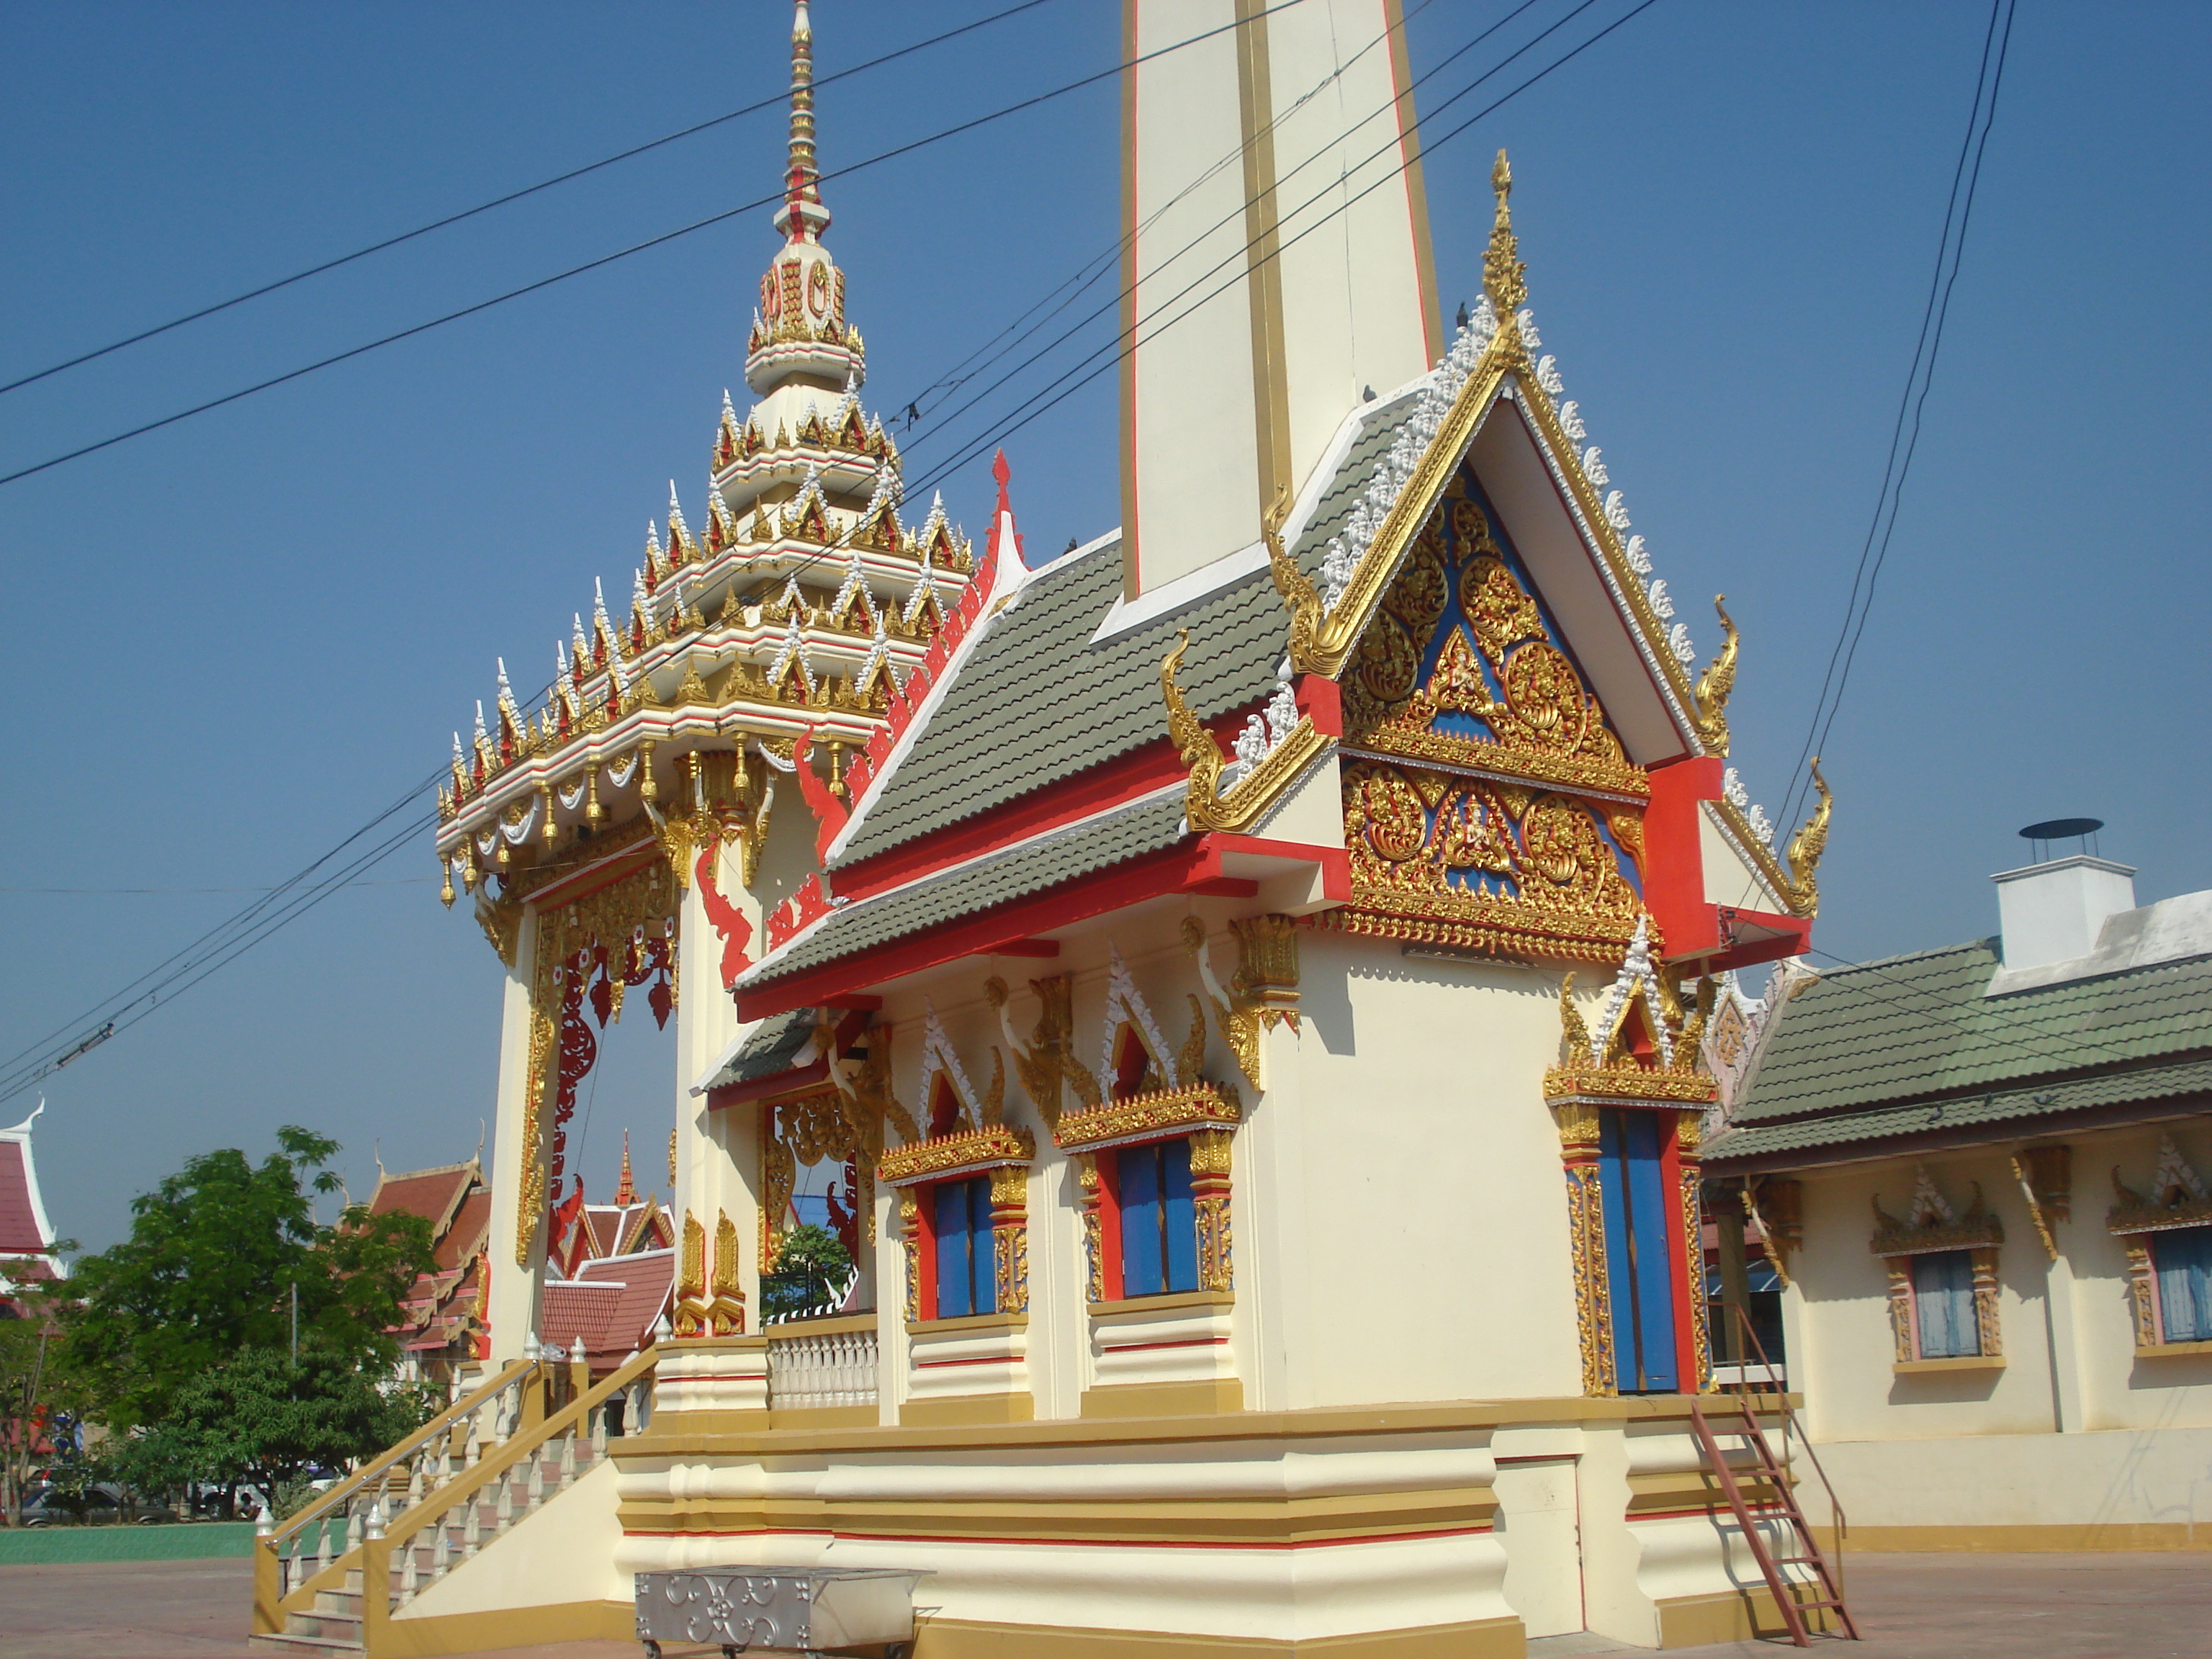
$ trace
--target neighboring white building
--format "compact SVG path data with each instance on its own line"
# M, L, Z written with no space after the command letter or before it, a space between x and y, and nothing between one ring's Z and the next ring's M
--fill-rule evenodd
M1790 1282L1784 1303L1792 1379L1858 1547L1873 1549L2199 1548L2212 1533L2212 890L2136 908L2128 867L2083 853L1998 874L2001 937L1844 968L1778 990L1752 1073L1723 1133L1705 1146L1707 1171L1741 1182Z

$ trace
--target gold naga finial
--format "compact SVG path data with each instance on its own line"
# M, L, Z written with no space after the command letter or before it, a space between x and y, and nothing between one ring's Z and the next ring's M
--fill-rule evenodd
M1716 755L1725 757L1729 753L1729 732L1724 713L1735 679L1740 633L1724 607L1724 595L1716 595L1715 608L1725 637L1722 648L1695 684L1694 695L1705 745Z
M1179 629L1178 643L1163 660L1158 674L1171 737L1182 763L1190 775L1190 791L1194 798L1209 798L1218 793L1218 775L1224 764L1221 751L1210 733L1188 707L1176 675L1189 645L1189 629Z
M1818 756L1811 761L1811 775L1819 799L1816 807L1790 842L1786 855L1791 878L1790 904L1795 914L1810 916L1817 911L1818 891L1814 872L1825 848L1832 807L1832 795L1820 772Z
M1484 284L1504 326L1526 299L1525 265L1517 257L1517 240L1512 228L1510 204L1512 178L1506 149L1500 148L1491 179L1498 201L1491 239L1484 258Z
M1295 673L1327 672L1316 657L1316 644L1323 623L1322 599L1311 582L1287 551L1280 533L1291 511L1291 495L1287 485L1279 485L1274 499L1263 514L1261 527L1273 582L1291 617L1288 654Z

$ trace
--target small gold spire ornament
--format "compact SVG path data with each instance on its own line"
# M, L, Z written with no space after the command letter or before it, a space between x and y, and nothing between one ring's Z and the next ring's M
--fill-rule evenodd
M1725 637L1722 648L1695 684L1694 694L1704 744L1712 753L1724 757L1729 751L1729 731L1724 711L1735 682L1740 641L1738 630L1724 607L1724 595L1716 595L1714 606Z
M1513 180L1506 150L1500 148L1491 179L1498 201L1492 234L1484 258L1484 285L1498 312L1500 329L1507 327L1526 297L1525 265L1517 257L1517 239L1513 232L1509 202Z
M439 859L441 872L442 882L440 896L445 908L450 909L455 901L456 896L452 879L452 872L450 861L441 854Z

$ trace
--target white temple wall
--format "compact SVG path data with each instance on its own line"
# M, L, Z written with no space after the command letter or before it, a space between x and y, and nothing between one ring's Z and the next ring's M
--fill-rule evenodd
M1285 1191L1238 1235L1284 1261L1285 1305L1269 1309L1287 1344L1286 1407L1417 1400L1544 1397L1580 1394L1581 1370L1558 1132L1540 1098L1541 1072L1557 1059L1556 978L1520 965L1404 957L1394 945L1316 929L1300 933L1302 1035L1296 1040L1296 1103L1269 1095L1245 1131L1282 1149L1272 1162ZM1269 1121L1279 1103L1292 1106L1296 1127ZM1315 1250L1317 1239L1347 1241L1339 1250ZM1498 1329L1516 1333L1511 1344L1486 1339Z
M2193 1529L2212 1520L2212 1354L2137 1355L2125 1249L2106 1227L2112 1168L2140 1191L2157 1164L2160 1129L2153 1126L2074 1134L2072 1218L2051 1224L2061 1259L2049 1261L2010 1164L2011 1147L1980 1148L1802 1173L1803 1238L1789 1257L1793 1284L1784 1298L1792 1386L1805 1395L1808 1425L1853 1528L1871 1548L2167 1547L2196 1540ZM1884 1261L1870 1251L1875 1195L1890 1215L1907 1214L1918 1163L1961 1214L1977 1182L2005 1232L1997 1262L2002 1369L1898 1372ZM2183 1125L2176 1139L2212 1153L2212 1139Z

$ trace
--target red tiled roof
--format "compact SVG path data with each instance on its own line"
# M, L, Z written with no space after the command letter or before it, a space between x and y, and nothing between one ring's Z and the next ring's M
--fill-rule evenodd
M489 1189L478 1188L465 1196L447 1231L436 1241L434 1254L439 1267L448 1270L463 1265L483 1248L491 1212L491 1196Z
M45 1251L50 1241L41 1236L33 1198L27 1143L10 1139L0 1139L0 1254L32 1253Z
M676 1270L675 1252L666 1249L600 1259L585 1265L577 1280L549 1282L544 1287L540 1335L544 1341L568 1346L581 1339L587 1354L594 1358L623 1356L649 1343L653 1328L669 1304Z
M434 1234L441 1232L477 1174L473 1163L414 1172L383 1176L368 1206L371 1213L378 1215L402 1211L422 1216L430 1222Z

